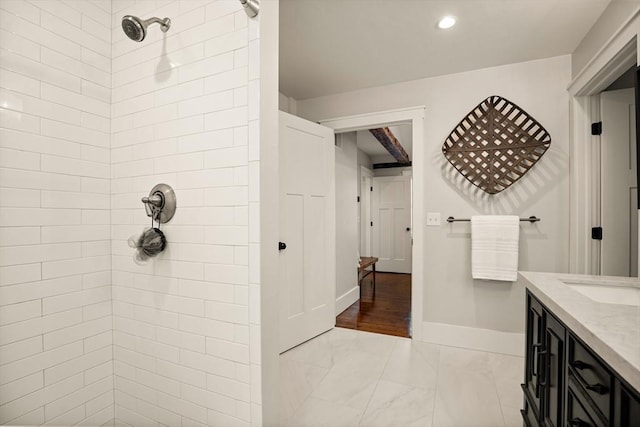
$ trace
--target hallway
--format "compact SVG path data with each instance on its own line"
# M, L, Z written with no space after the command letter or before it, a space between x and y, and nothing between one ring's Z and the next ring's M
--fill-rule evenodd
M363 281L361 290L362 300L357 301L337 316L336 321L336 326L345 328L409 338L411 331L411 274L402 274L378 272L376 276L376 290L374 299L371 284L372 275L367 276Z
M519 413L523 399L518 385L522 382L523 358L443 346L401 338L339 328L334 329L285 353L280 356L281 384L281 425L294 427L416 426L425 427L522 426L522 419Z

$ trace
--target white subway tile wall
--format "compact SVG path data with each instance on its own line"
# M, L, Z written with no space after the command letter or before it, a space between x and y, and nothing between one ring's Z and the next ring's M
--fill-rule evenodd
M74 1L44 1L1 0L0 9L0 424L21 425L101 425L114 420L113 318L112 313L110 208L111 24L111 4L110 0Z
M0 0L0 425L90 425L245 426L261 424L259 243L258 112L259 92L258 19L248 19L238 0ZM171 222L161 226L169 241L166 251L145 265L135 264L126 240L151 224L139 199L160 181L174 186L179 206ZM141 44L127 39L119 23L125 15L171 17L171 29L165 34L154 24Z
M259 240L248 240L254 223L249 222L250 185L259 187L258 180L250 181L248 152L250 111L255 111L259 97L258 73L254 71L255 83L249 82L250 69L259 65L247 58L250 46L257 42L257 21L248 19L238 0L201 1L197 0L161 1L113 1L112 47L111 223L113 280L115 411L116 425L225 426L260 425L261 401L259 386L260 365L259 272L250 255L250 243L258 247ZM140 200L160 181L174 187L178 206L173 220L160 226L169 241L166 251L144 266L135 264L126 240L151 224ZM142 44L127 39L120 27L121 18L128 13L145 19L151 16L171 18L171 29L164 35L157 25L150 26ZM78 98L91 114L97 114L93 106ZM52 244L67 243L56 239Z

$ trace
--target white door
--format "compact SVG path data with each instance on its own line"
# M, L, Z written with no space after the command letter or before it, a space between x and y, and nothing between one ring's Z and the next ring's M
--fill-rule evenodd
M373 175L371 170L361 167L360 201L360 256L371 256L371 207L372 191L373 181L372 183Z
M335 325L335 184L335 154L333 130L280 111L279 121L280 230L281 240L286 246L279 254L280 288L280 351L285 351L330 329Z
M372 219L372 252L371 256L378 257L377 271L401 273L411 273L411 176L396 176L392 177L373 177Z
M638 223L636 177L635 103L633 89L602 92L601 99L602 134L601 139L601 208L603 235L601 257L601 274L616 276L638 276Z

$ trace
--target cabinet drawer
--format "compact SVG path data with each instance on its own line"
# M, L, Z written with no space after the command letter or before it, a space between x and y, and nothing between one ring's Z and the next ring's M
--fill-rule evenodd
M579 398L580 392L576 390L570 385L568 389L567 396L566 421L566 426L577 427L601 427L604 425L597 421L597 417L593 417L586 408L590 406Z
M576 382L600 412L600 414L605 420L609 420L611 409L611 404L612 376L610 371L594 356L592 352L580 343L574 336L570 334L569 341L569 348L568 361L570 376L575 377Z

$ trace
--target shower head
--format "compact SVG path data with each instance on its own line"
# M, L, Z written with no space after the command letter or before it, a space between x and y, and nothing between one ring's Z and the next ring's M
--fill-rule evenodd
M260 4L259 0L240 0L240 2L244 9L247 15L251 18L253 18L257 16L260 8Z
M146 20L142 20L139 18L131 15L127 15L122 18L122 27L126 35L132 40L139 42L143 41L146 36L146 31L148 26L153 23L159 23L163 32L167 32L170 27L171 23L169 18L160 19L155 17Z

